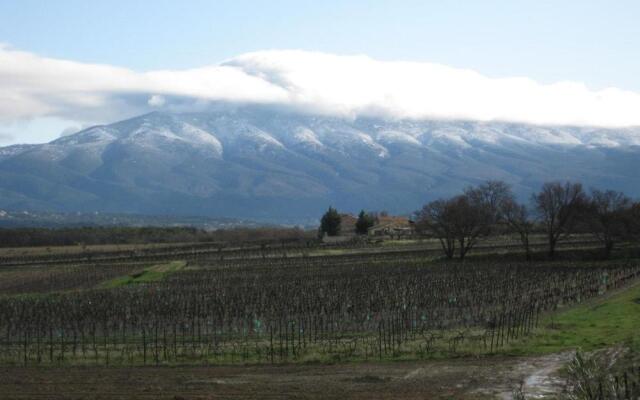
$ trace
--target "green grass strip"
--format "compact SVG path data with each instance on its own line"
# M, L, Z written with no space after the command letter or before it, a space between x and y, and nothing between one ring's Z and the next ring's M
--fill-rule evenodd
M174 261L169 263L156 265L146 268L142 271L123 276L101 283L98 287L106 289L115 288L128 285L136 284L157 282L163 279L168 275L184 268L188 264L184 261Z
M505 353L517 355L538 354L557 352L572 349L580 349L587 351L636 340L640 337L640 283L632 287L609 297L593 301L547 316L541 320L540 328L532 335L520 341L511 342Z

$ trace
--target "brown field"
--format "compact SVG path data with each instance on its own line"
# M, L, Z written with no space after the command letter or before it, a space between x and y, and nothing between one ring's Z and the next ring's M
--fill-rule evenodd
M423 399L485 399L506 396L523 380L527 383L528 393L543 393L555 389L560 384L555 375L562 362L569 358L568 353L534 358L494 358L415 362L363 363L328 365L234 366L142 367L132 368L82 367L44 368L0 368L0 399L171 399Z
M433 359L417 357L408 343L405 353L380 355L380 362L344 357L338 364L332 358L277 360L276 364L243 364L239 358L234 365L223 358L212 366L207 358L196 359L189 366L181 359L145 366L125 363L104 365L104 361L78 358L60 362L54 356L37 367L32 342L28 361L19 357L0 366L0 399L357 399L511 399L513 390L522 384L529 398L553 398L566 385L561 371L585 339L598 348L620 343L637 332L637 322L621 323L638 311L626 297L638 296L637 274L633 280L616 283L611 273L611 286L607 293L573 303L567 297L560 308L543 312L540 327L497 352L482 350L470 352L461 344L459 351L447 349L449 336L445 335ZM224 255L214 249L203 248L200 253L178 253L179 257L170 259L177 247L191 245L141 245L6 249L27 254L14 254L23 265L10 260L0 267L0 298L28 303L31 297L43 298L56 293L78 296L119 290L124 293L142 287L167 287L190 291L217 271L258 271L264 267L276 272L317 269L323 273L345 269L345 277L355 273L357 263L367 264L367 277L383 268L397 268L406 263L431 262L439 266L437 244L432 241L389 241L373 247L349 246L308 250L299 248L281 249L227 248ZM537 268L584 267L583 277L592 269L613 267L618 264L638 269L637 258L628 259L628 265L615 261L582 262L583 252L590 257L595 244L583 236L562 244L564 261L538 261ZM478 247L478 257L470 263L510 263L523 257L517 246L504 238L494 239ZM109 260L110 253L143 248L156 250L130 259ZM105 260L74 258L68 263L65 256L74 253L103 253ZM6 352L21 351L23 343L34 338L18 334L15 348L7 344ZM184 289L179 278L199 274L192 289ZM139 339L133 331L128 334L134 344ZM170 271L167 266L175 264L181 266ZM619 313L619 320L613 319L611 312ZM585 309L594 314L583 318ZM72 347L67 343L67 358ZM258 280L264 285L266 276ZM233 294L240 289L233 285ZM231 337L228 346L235 345Z

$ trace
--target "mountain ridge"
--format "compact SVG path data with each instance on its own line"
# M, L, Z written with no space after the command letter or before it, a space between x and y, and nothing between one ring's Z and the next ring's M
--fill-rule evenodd
M65 212L127 212L147 214L203 215L218 217L290 219L307 219L315 216L330 204L354 213L360 209L383 209L407 215L428 200L453 194L465 186L487 179L500 179L512 184L517 194L524 200L546 180L581 180L585 185L622 190L633 196L640 196L640 180L633 171L640 170L640 128L608 129L592 127L554 127L501 122L391 120L371 118L348 119L286 112L268 107L253 106L185 113L154 112L111 124L94 126L42 145L17 145L0 148L0 207L4 209L25 209Z

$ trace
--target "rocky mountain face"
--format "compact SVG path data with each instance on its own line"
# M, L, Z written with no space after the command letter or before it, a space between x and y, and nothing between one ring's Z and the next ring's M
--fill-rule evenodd
M0 209L33 210L185 215L247 218L276 221L315 218L330 204L346 211L365 209L410 213L429 200L453 194L467 185L490 179L500 179L510 183L521 198L526 199L546 180L578 180L588 186L621 190L632 196L640 196L640 129L609 129L577 127L549 127L497 122L421 121L373 119L346 119L298 114L255 106L194 113L154 113L104 126L96 126L47 144L0 147Z

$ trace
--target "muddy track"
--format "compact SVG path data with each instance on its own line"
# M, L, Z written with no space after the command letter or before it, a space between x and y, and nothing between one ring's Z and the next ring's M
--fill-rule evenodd
M524 379L526 392L535 398L558 391L563 382L556 377L556 371L571 357L570 352L530 358L493 358L416 362L372 363L329 365L251 366L215 367L154 367L132 368L80 367L48 368L0 368L0 399L256 399L396 399L469 399L510 398L511 391Z

